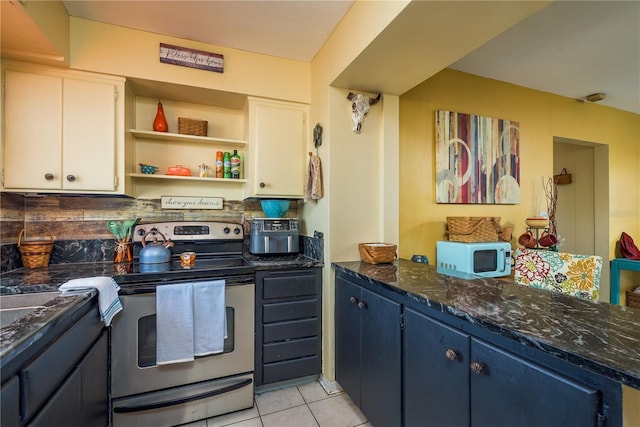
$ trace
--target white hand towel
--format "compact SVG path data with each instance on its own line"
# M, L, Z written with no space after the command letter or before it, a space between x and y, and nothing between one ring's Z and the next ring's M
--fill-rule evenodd
M311 201L315 202L319 199L323 197L322 179L321 162L319 157L311 155L309 161L305 191L304 201L307 202Z
M225 280L216 280L218 281L200 282L193 283L194 291L194 352L196 356L201 356L223 352L224 340L227 336L226 325L225 292Z
M110 277L102 277L95 277L75 279L68 281L59 287L62 292L61 296L74 294L76 290L97 289L98 293L99 309L102 320L107 328L116 314L122 310L122 306L118 296L118 292L120 288L116 282Z
M184 284L160 285L156 287L156 333L157 337L156 360L157 365L194 361L193 305L193 287L191 283Z

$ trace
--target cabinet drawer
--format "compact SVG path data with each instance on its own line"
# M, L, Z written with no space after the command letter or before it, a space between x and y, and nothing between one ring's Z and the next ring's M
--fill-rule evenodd
M68 332L63 335L33 361L20 371L20 383L22 403L22 415L24 420L29 420L41 406L53 393L68 374L77 364L82 357L91 346L102 329L103 325L98 316L98 309L88 311Z
M263 347L263 363L270 363L308 356L318 355L319 349L319 337L313 337L309 338L266 344Z
M306 337L309 337L318 335L318 323L317 319L304 319L306 320L301 320L265 325L263 327L263 343Z
M263 299L289 297L311 295L316 295L317 291L316 284L319 276L306 273L301 273L301 274L281 276L282 277L265 277L263 284Z
M267 323L288 320L300 319L313 317L317 317L318 299L313 299L311 300L295 301L278 303L264 304L263 307L263 322Z
M292 379L320 373L320 357L316 356L281 362L265 365L263 372L263 382L268 383Z

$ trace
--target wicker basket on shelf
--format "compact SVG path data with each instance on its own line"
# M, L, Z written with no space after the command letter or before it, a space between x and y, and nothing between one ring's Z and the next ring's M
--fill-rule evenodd
M636 308L640 308L640 293L631 291L626 291L626 298L627 306Z
M181 134L193 135L198 136L207 136L208 132L208 122L203 120L179 117L178 120L178 132Z
M489 242L500 241L499 236L502 231L500 224L500 217L447 217L446 231L450 241L467 242L465 243L478 242Z
M362 261L372 264L391 263L397 258L396 249L397 251L397 246L392 244L382 243L359 243L359 250Z
M22 238L26 230L26 227L22 229L18 237L18 247L24 267L29 269L47 267L49 263L51 253L53 248L54 240L53 236L49 229L43 226L38 226L47 232L49 236L44 238L39 238L22 242Z

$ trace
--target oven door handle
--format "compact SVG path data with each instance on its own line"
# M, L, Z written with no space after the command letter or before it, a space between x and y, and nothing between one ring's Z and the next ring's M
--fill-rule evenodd
M129 413L161 408L187 403L226 393L234 390L239 389L252 383L253 379L245 379L235 383L199 394L163 401L158 401L144 404L134 405L114 406L113 411L116 413Z

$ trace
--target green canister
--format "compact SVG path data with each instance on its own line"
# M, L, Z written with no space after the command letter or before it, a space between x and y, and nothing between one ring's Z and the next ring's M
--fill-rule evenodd
M231 156L230 160L231 170L231 178L234 179L240 179L241 175L241 159L239 155L238 154L237 150L234 150L232 155Z
M231 156L229 152L224 152L223 163L223 178L231 178Z

